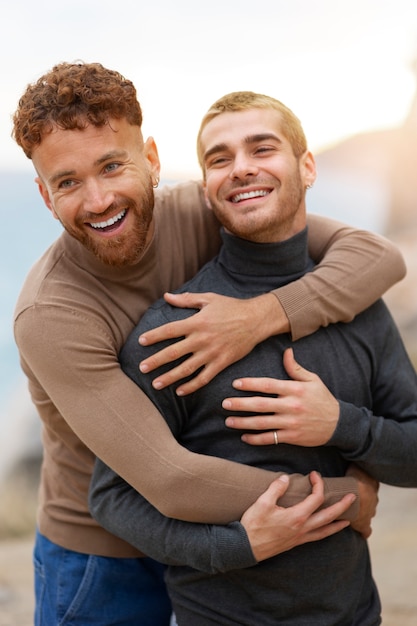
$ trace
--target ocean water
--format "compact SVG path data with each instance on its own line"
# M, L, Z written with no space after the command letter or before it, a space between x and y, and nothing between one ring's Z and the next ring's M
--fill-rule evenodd
M15 303L28 270L34 262L62 231L62 227L52 216L44 204L34 182L35 173L29 168L23 171L0 171L0 212L3 234L0 250L0 435L14 419L10 407L15 406L19 403L25 382L20 370L17 351L14 342L12 328L12 318Z

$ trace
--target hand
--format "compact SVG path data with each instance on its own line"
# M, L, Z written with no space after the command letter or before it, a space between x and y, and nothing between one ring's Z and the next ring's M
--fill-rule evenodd
M143 373L150 372L163 365L189 355L181 364L152 381L154 388L161 389L201 370L194 378L177 388L177 395L185 395L195 391L205 385L221 371L249 353L255 345L271 335L289 330L288 320L277 298L270 293L252 299L242 300L209 293L196 294L185 293L183 294L165 294L166 301L176 307L199 309L196 314L184 320L169 323L147 332L139 338L141 345L150 345L165 340L182 337L182 339L141 362L140 369Z
M378 498L379 482L373 478L354 464L351 464L345 474L356 478L358 483L359 497L359 514L356 520L351 522L352 528L361 534L365 539L369 538L372 532L371 523L372 519L376 514L378 502Z
M278 442L308 447L324 445L329 441L336 427L339 416L339 403L317 375L303 368L295 361L292 349L287 349L284 354L284 367L292 380L284 380L268 378L245 378L234 381L233 386L238 389L256 393L262 392L275 397L254 396L226 398L221 405L228 411L248 411L258 414L251 417L228 417L225 422L228 427L243 430L265 430L270 431L253 434L243 434L242 440L252 445L270 445L275 443L275 431ZM271 415L258 415L260 413L268 413Z
M289 550L297 546L308 542L317 541L332 535L349 526L349 522L345 520L337 520L351 505L355 499L355 494L349 494L345 496L337 503L327 508L317 511L324 499L323 490L323 481L317 472L313 472L309 475L312 486L312 493L301 502L289 508L279 507L279 499L286 491L290 480L287 475L280 476L269 487L243 515L241 521L247 533L256 560L260 561Z

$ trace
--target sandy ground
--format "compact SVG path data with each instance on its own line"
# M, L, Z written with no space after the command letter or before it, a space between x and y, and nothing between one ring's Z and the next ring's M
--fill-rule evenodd
M404 490L384 486L381 489L378 515L374 522L374 530L370 543L374 575L380 591L383 607L383 626L416 626L417 622L417 490ZM29 626L33 625L32 614L33 606L31 556L32 538L0 541L0 626Z

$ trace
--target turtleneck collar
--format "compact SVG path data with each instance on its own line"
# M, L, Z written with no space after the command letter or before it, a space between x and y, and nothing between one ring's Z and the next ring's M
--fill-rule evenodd
M242 239L228 233L223 230L221 234L223 242L223 246L219 254L218 261L228 273L257 277L265 277L272 276L286 282L294 280L312 269L314 265L308 254L308 247L307 243L308 231L307 226L304 230L289 239L282 242L261 244Z

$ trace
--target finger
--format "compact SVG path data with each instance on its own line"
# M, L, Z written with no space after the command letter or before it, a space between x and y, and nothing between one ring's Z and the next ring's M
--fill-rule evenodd
M225 410L237 412L246 412L262 414L272 414L279 413L283 403L276 396L272 397L254 396L249 396L247 397L230 397L226 398L222 401L222 405Z
M341 520L339 521L335 521L308 532L305 536L305 543L318 541L338 533L345 528L349 526L349 521L345 520Z
M312 486L312 495L320 496L323 503L324 500L324 492L325 488L323 479L321 475L318 471L312 470L309 475L309 479Z
M268 421L268 417L264 415L257 415L249 417L238 415L229 415L225 421L227 428L234 428L237 430L271 430L274 428L279 428L279 427L276 421L270 422ZM274 421L276 416L273 416Z
M273 396L281 395L288 389L288 381L267 377L244 377L246 378L235 379L232 383L234 388L254 393L264 393Z
M241 440L245 443L254 446L278 445L280 444L287 443L285 433L286 432L282 430L274 429L267 432L261 433L246 433L241 436Z
M275 414L272 415L259 415L247 417L248 416L228 416L225 421L226 425L231 428L247 431L255 430L258 431L270 431L276 429L281 429L285 427L285 419Z
M175 362L183 356L182 351L177 348L172 345L158 352L144 360L139 363L139 368L142 373L147 373L151 372L160 367L169 363Z
M198 355L191 355L179 364L168 371L156 377L152 382L153 388L159 390L184 380L196 374L203 366Z
M307 525L312 527L312 529L326 525L337 520L352 506L356 499L356 494L347 494L338 502L328 507L322 509L316 513L308 520Z
M147 346L163 341L181 338L188 334L190 329L189 320L194 316L192 316L185 319L167 323L146 332L140 335L138 340L140 345Z
M313 380L316 376L311 372L302 367L294 358L294 353L292 348L285 349L283 360L284 366L287 373L291 379L299 381L306 382Z
M166 302L178 308L193 308L200 309L204 307L209 301L209 294L205 293L197 293L185 292L177 294L167 292L163 295Z
M185 334L182 328L182 321L175 321L160 326L141 334L138 339L140 345L145 346L149 346L164 341L182 337L186 335Z
M365 527L357 528L353 528L365 539L367 539L371 536L372 532L372 528L369 526Z
M279 499L284 495L288 488L289 484L289 476L286 474L282 474L271 483L268 488L257 500L258 504L263 502L266 505L275 506L279 503Z
M194 392L208 384L219 372L223 370L226 365L224 362L219 359L215 362L213 362L201 368L199 372L188 381L179 386L176 391L177 395L184 396Z
M189 356L182 363L156 378L152 383L153 387L158 390L188 378L191 379L182 383L176 390L176 394L180 396L184 396L194 392L206 385L220 372L229 364L222 356L212 361L204 352L198 352ZM206 360L210 361L206 364Z
M297 509L303 512L306 520L306 526L308 530L313 530L331 523L337 520L350 508L356 499L356 495L352 493L344 496L341 500L330 506L320 509L318 508L324 503L324 481L320 474L316 471L311 471L309 477L312 487L312 493L301 502L292 508Z

